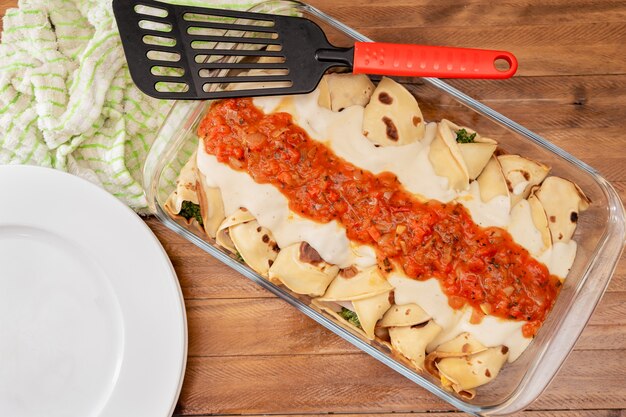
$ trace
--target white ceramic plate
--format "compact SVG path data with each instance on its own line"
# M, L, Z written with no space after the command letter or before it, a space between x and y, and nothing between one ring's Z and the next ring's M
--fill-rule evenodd
M157 239L141 219L114 197L89 182L59 171L27 166L0 166L0 416L154 417L171 416L179 394L185 368L187 341L185 310L179 285L169 259Z

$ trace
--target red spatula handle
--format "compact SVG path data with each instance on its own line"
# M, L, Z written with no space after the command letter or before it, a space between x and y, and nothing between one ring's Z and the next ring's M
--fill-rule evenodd
M477 49L385 43L365 42L356 42L354 48L354 58L353 73L388 75L448 78L480 78L503 79L512 77L519 66L515 57L511 52ZM495 60L505 60L510 67L505 70L499 70L495 65Z

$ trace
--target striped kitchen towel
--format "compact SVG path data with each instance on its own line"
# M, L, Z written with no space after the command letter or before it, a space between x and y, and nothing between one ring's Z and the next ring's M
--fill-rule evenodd
M147 204L142 187L142 169L144 160L159 128L172 104L146 96L135 87L130 77L111 8L111 0L20 0L17 8L9 9L3 19L3 29L0 47L0 164L33 164L65 170L85 178L101 186L138 212L145 211ZM225 0L176 0L185 4L241 9L248 9L252 4L248 1Z

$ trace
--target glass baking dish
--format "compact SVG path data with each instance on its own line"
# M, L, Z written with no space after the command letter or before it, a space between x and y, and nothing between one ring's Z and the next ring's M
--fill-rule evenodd
M624 212L620 199L611 185L592 168L544 139L438 79L426 78L399 79L417 98L426 120L449 119L460 125L466 125L495 139L508 153L518 153L552 166L551 174L562 176L577 183L592 201L590 209L581 214L574 238L579 246L575 261L552 311L530 346L516 362L506 365L495 380L479 389L474 399L467 400L441 388L440 383L428 374L414 371L393 357L384 345L368 340L332 319L310 304L310 298L271 283L218 247L214 241L168 216L162 207L172 190L179 171L197 147L197 126L209 107L210 102L177 102L166 119L148 156L144 170L145 186L151 211L167 226L227 265L289 303L317 322L406 377L464 412L482 415L506 415L523 409L538 397L551 381L571 351L607 286L623 249L625 230ZM333 44L348 47L355 41L372 41L307 4L290 1L270 1L254 6L251 11L279 14L300 15L320 24Z

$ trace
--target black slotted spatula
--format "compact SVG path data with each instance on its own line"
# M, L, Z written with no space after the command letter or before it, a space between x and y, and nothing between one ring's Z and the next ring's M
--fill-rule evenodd
M153 97L165 99L213 99L233 97L301 94L313 91L326 71L332 67L350 67L354 73L387 75L453 78L510 78L518 67L515 57L509 52L478 49L364 42L356 42L353 48L339 48L330 44L321 28L310 20L298 17L174 5L151 0L113 0L113 8L132 79L143 92ZM507 61L509 68L505 70L497 69L495 63L498 59Z

